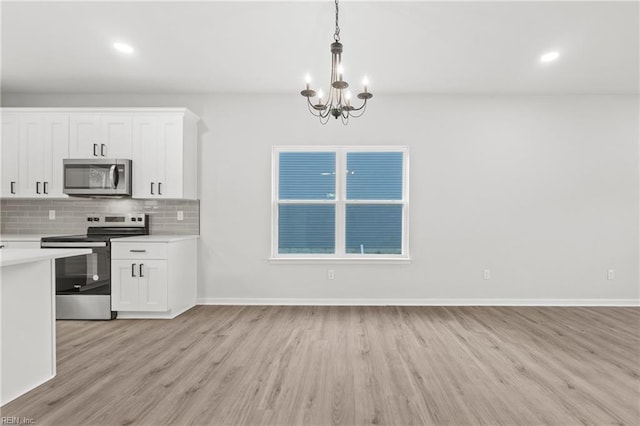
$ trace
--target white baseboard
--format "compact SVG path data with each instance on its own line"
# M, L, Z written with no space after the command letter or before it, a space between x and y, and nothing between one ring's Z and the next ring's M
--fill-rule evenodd
M334 299L312 298L198 298L197 305L276 305L325 306L559 306L572 306L635 307L640 306L640 300L636 299L486 299L482 298L474 299L439 299L435 298L415 299Z

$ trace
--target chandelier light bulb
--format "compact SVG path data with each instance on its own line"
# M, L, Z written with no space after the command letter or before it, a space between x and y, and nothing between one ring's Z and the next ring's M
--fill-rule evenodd
M305 76L306 90L309 90L310 88L311 76L307 73Z
M345 94L346 105L349 106L350 106L350 101L352 96L350 91L347 91Z
M366 94L367 90L367 87L369 83L369 80L367 76L365 75L362 82L364 87L364 91Z
M338 80L342 81L343 80L344 68L342 64L340 64L337 69L338 71Z
M322 90L320 89L318 92L318 97L320 105L322 103L322 99L324 95Z

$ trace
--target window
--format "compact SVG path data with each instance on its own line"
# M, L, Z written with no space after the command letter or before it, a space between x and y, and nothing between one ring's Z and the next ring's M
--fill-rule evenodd
M408 259L407 229L408 225L408 167L407 148L399 147L275 147L273 154L273 214L272 259Z

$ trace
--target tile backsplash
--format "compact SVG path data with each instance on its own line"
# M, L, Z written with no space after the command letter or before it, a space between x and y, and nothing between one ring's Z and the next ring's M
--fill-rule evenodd
M59 235L84 233L87 227L86 216L91 213L147 213L150 217L150 234L199 234L199 226L200 206L198 200L147 200L125 199L85 199L72 198L55 200L43 199L34 200L24 199L0 199L0 234L10 235L21 234L48 234ZM184 219L177 221L177 211L183 211ZM55 210L55 219L49 220L49 210Z

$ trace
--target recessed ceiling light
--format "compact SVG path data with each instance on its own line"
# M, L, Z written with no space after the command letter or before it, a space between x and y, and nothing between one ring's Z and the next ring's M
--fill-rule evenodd
M540 62L544 62L543 63L555 61L559 57L559 53L556 51L552 51L542 55L540 58Z
M125 43L117 42L113 44L113 47L117 50L123 53L132 54L134 51L133 47Z

